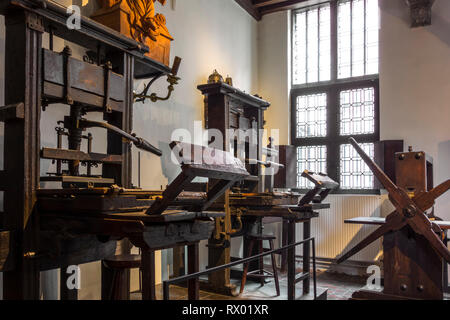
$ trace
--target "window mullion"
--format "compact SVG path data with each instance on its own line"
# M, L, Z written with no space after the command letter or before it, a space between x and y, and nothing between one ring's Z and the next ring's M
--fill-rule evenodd
M317 79L319 83L320 81L320 10L321 12L320 7L317 10L317 36L318 34L317 41Z
M307 11L305 14L305 40L306 38L305 45L305 60L306 58L305 65L305 73L306 71L305 77L306 83L309 83L309 78L308 80L309 74L309 64L308 66L309 61L308 56L309 58L309 48L308 43L309 39L308 34L309 24L308 17L309 15Z
M363 0L364 6L364 56L363 60L364 62L364 75L368 74L367 73L367 33L367 0Z
M337 1L332 1L330 4L330 8L331 18L330 25L331 31L330 29L331 44L330 48L331 50L330 55L331 53L331 79L334 83L338 77L338 52L337 48L338 44L338 21L337 17L338 13L337 8Z
M350 0L350 77L353 77L353 9L354 1L352 0Z
M339 147L337 143L335 143L338 137L339 132L338 131L339 112L338 107L339 106L338 99L338 91L336 87L331 87L328 91L328 97L327 120L328 124L327 149L327 161L328 175L334 180L339 182Z

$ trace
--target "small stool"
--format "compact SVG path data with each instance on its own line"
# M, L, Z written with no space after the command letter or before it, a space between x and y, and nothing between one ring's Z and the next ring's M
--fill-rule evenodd
M128 255L119 255L103 260L104 266L112 270L112 283L108 297L109 300L129 300L129 292L126 297L123 296L123 292L125 289L123 286L125 282L125 274L126 270L131 269L140 268L141 264L141 255Z
M275 281L275 285L277 294L278 297L280 294L279 282L275 259L275 254L271 253L272 268L272 272L264 270L263 257L260 258L259 263L259 270L248 272L249 263L244 264L244 269L242 278L241 282L240 293L241 295L243 293L246 282L248 276L262 279L261 280L261 285L264 286L264 281L266 278L273 277ZM246 237L250 241L247 254L247 258L251 256L254 245L257 244L258 246L258 254L265 252L270 251L274 249L273 241L276 237L268 235L250 235ZM263 245L263 241L269 241L269 249L264 249Z

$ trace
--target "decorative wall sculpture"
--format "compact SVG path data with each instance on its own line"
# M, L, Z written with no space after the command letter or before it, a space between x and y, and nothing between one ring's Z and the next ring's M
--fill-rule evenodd
M405 0L410 10L411 20L412 20L411 25L412 28L416 27L420 27L424 26L431 25L431 9L433 5L435 0Z
M91 18L149 47L150 51L147 55L151 58L164 64L169 66L170 50L170 46L173 39L166 26L166 19L164 15L156 13L155 8L155 1L165 6L166 0L98 0L101 7Z

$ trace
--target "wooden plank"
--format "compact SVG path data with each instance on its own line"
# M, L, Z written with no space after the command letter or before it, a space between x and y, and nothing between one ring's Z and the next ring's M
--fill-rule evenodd
M379 217L357 217L359 218L348 219L344 221L345 223L350 224L354 224L373 225L381 225L385 224L386 220L385 218ZM441 229L446 230L450 230L450 221L442 221L434 220L432 222L439 226Z
M89 161L102 163L117 164L122 164L122 155L112 155L93 153L86 153L81 151L71 150L58 149L48 148L43 148L41 151L41 158L47 159L64 160L72 160Z
M74 101L90 107L99 108L100 111L104 106L104 98L95 94L87 92L81 90L76 88L72 88L71 92L71 96ZM43 96L51 103L58 102L65 98L65 90L63 85L55 84L44 80L43 85ZM112 110L119 112L123 112L123 102L118 102L113 99L109 99L109 104Z
M6 271L12 267L12 266L7 263L9 255L10 255L10 251L11 233L8 231L3 231L1 232L0 233L0 272L2 272Z
M20 103L16 104L0 107L0 120L1 122L5 122L11 120L24 119L24 105L23 103Z
M74 183L77 184L77 183L84 184L107 184L105 185L111 184L109 185L114 184L115 181L113 179L109 179L100 177L96 177L74 176L68 176L62 175L64 176L55 176L41 177L39 181L48 182Z
M72 220L90 219L94 223L103 219L126 221L139 221L145 224L150 224L154 223L159 224L174 222L190 221L196 219L200 219L207 220L211 218L223 217L225 213L217 212L190 212L179 210L167 210L161 215L149 215L145 214L145 211L141 211L124 213L113 213L115 212L108 213L86 214L81 213L77 215L62 213L42 213L42 217L55 219L58 218L65 219L69 221Z
M79 235L75 238L65 238L63 233L58 234L53 231L42 231L40 235L41 250L47 254L39 256L39 266L41 271L51 270L58 268L63 268L72 265L76 265L88 263L105 259L114 255L116 250L116 241L100 242L96 235Z
M69 57L70 79L70 84L71 88L75 88L87 92L103 97L105 96L105 75L106 73L103 67L85 62ZM43 80L45 81L63 86L65 85L64 76L64 56L59 53L45 49L43 49L43 59L44 67ZM123 76L111 71L110 74L109 90L110 98L119 101L124 101L124 80Z

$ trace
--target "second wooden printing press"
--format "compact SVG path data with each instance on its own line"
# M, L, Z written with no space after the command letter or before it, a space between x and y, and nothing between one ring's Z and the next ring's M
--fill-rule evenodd
M210 209L221 211L225 204L226 212L225 217L216 218L216 226L213 236L209 241L209 251L208 260L209 266L214 266L224 264L225 260L237 260L232 258L230 249L231 243L229 239L242 236L244 240L244 253L245 257L261 253L264 249L251 244L252 237L256 234L263 234L264 223L283 222L283 233L281 242L283 246L296 243L296 224L303 224L303 240L311 239L311 220L319 216L318 210L328 209L331 205L323 202L332 190L338 187L337 183L324 174L318 174L306 171L301 174L315 186L301 198L297 193L289 192L243 193L236 189L226 193L223 199L225 203L219 199ZM303 247L303 265L301 274L296 273L296 261L297 257L295 249L289 249L281 254L281 271L287 271L288 293L288 300L297 300L295 284L299 282L303 283L301 298L307 299L310 295L310 286L312 273L311 264L311 246L307 242ZM225 270L210 274L208 281L201 283L202 288L209 290L231 295L237 295L236 286L229 281L233 274L242 278L241 293L247 279L247 272L243 277L242 272L235 270ZM262 279L261 284L265 281L265 275L260 276L264 261L259 260L248 267L252 272L248 274ZM314 289L315 299L326 299L326 291L317 293Z

